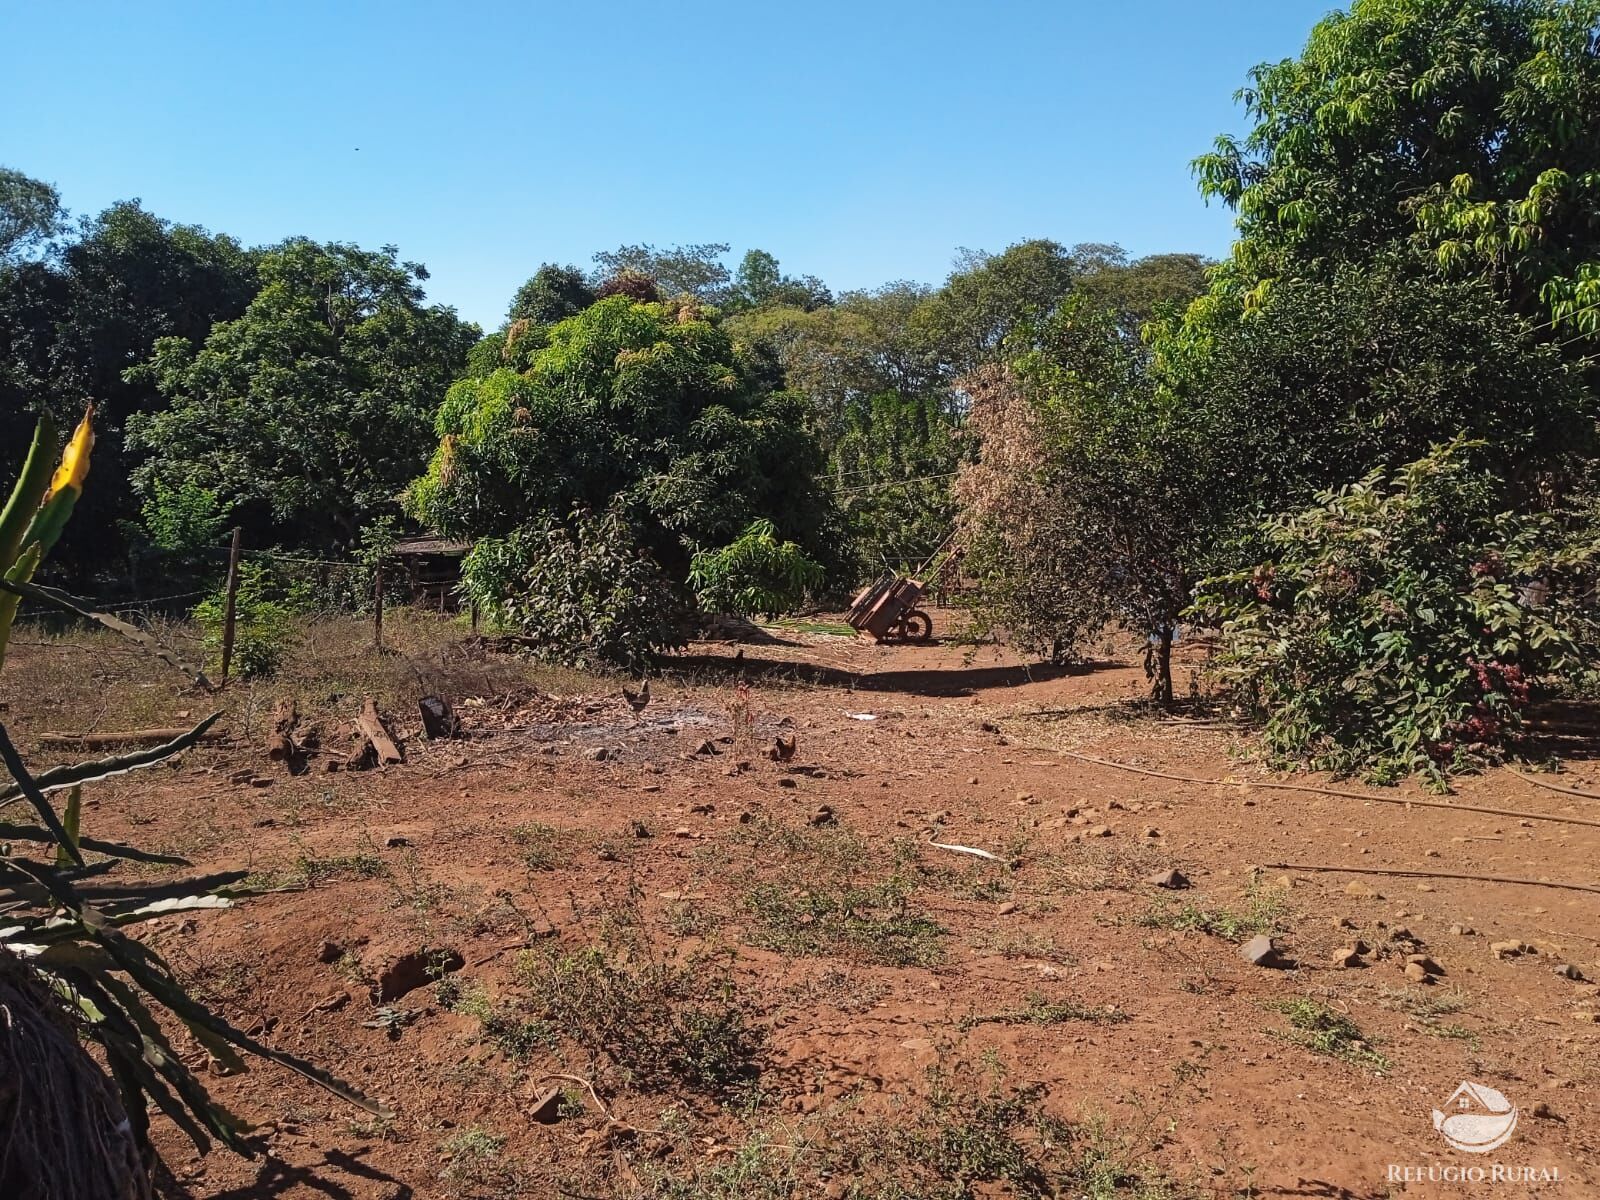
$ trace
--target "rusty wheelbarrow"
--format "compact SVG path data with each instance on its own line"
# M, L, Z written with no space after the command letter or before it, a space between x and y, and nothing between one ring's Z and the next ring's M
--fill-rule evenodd
M897 640L926 642L932 637L932 618L917 606L925 596L925 585L920 581L887 572L857 596L846 617L847 622L860 633L878 641Z

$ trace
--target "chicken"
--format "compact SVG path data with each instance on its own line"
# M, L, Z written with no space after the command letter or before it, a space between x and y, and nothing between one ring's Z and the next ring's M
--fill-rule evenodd
M797 746L797 735L791 735L786 738L779 734L774 739L772 746L768 749L768 755L773 761L786 762L793 760Z
M632 692L624 686L621 690L624 699L635 714L641 714L651 699L649 679L645 679L638 693Z

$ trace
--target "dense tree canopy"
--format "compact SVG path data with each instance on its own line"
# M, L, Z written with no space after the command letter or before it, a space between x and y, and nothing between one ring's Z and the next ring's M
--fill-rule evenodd
M638 531L638 541L673 578L682 582L692 553L728 544L759 518L771 519L782 536L831 561L838 555L830 506L816 484L822 461L797 396L763 391L751 364L713 317L692 302L644 303L615 295L556 326L525 372L504 368L485 377L462 379L446 395L437 420L438 448L428 472L411 490L411 507L418 517L444 532L467 536L506 535L531 522L566 519L575 512L619 509Z
M218 323L199 346L179 336L158 340L150 363L134 377L152 381L168 406L135 420L129 440L147 456L134 478L146 500L188 482L212 492L222 510L251 527L252 539L322 547L358 544L363 522L392 508L397 495L424 464L433 445L429 421L450 381L459 375L478 330L459 321L452 309L423 304L423 268L400 261L393 247L376 252L296 238L261 256L261 289L238 319Z
M546 263L517 290L508 313L508 321L524 320L543 325L549 325L577 314L594 302L596 297L585 276L577 267Z
M1234 276L1242 286L1323 262L1359 261L1398 240L1415 240L1444 268L1487 273L1520 312L1542 312L1552 300L1560 311L1576 316L1574 301L1600 301L1600 141L1593 135L1600 110L1599 0L1355 0L1348 12L1335 12L1315 27L1301 57L1256 67L1242 96L1254 127L1244 139L1224 138L1196 164L1204 191L1236 208L1241 221Z
M64 217L59 195L54 187L10 168L0 167L0 264L15 260L52 237L59 229Z
M135 202L124 202L80 223L75 237L45 259L0 266L0 429L9 438L23 438L37 407L46 407L64 424L92 400L97 405L97 486L86 493L82 518L72 524L54 557L68 568L107 570L123 559L139 507L127 481L134 462L124 448L124 427L131 417L157 409L163 402L150 379L127 377L126 372L148 358L158 340L166 336L202 342L215 322L239 317L257 289L256 255L230 238L157 218Z

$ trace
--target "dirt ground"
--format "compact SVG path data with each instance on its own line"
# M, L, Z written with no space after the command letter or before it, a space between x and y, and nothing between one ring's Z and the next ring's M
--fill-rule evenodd
M466 737L428 743L412 710L387 702L408 760L386 770L288 775L261 753L266 687L232 700L231 739L86 795L85 831L187 855L197 873L246 868L260 893L225 911L175 915L142 928L191 986L264 1040L328 1066L392 1110L373 1118L269 1063L207 1081L216 1096L257 1127L258 1159L198 1155L169 1124L158 1126L175 1194L211 1200L251 1197L752 1196L1434 1197L1600 1195L1600 894L1535 886L1299 869L1277 863L1449 872L1597 885L1600 805L1501 770L1461 781L1454 796L1297 777L1371 798L1269 789L1248 737L1215 721L1143 712L1144 672L1130 653L1074 670L1032 667L993 647L875 646L801 625L756 643L691 646L636 714L613 683L570 677L554 688L452 694ZM1512 1137L1488 1154L1455 1151L1434 1125L1464 1080L1499 1090L1518 1110ZM141 704L140 717L199 716L204 699L161 684ZM1600 763L1576 756L1550 781L1600 792ZM1589 825L1388 802L1401 798L1577 818ZM23 709L8 687L19 733L62 728L62 713ZM1071 758L1063 750L1224 784L1173 781ZM1240 946L1259 933L1277 938L1277 965L1251 965ZM100 728L127 727L126 704L93 714ZM299 699L335 708L355 701L334 693ZM1176 869L1186 889L1149 882Z

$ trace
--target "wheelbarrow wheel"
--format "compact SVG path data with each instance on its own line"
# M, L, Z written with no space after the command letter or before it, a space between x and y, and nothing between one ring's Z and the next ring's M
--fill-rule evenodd
M933 630L931 618L925 611L914 609L905 615L903 626L903 635L908 641L926 642L931 639Z

